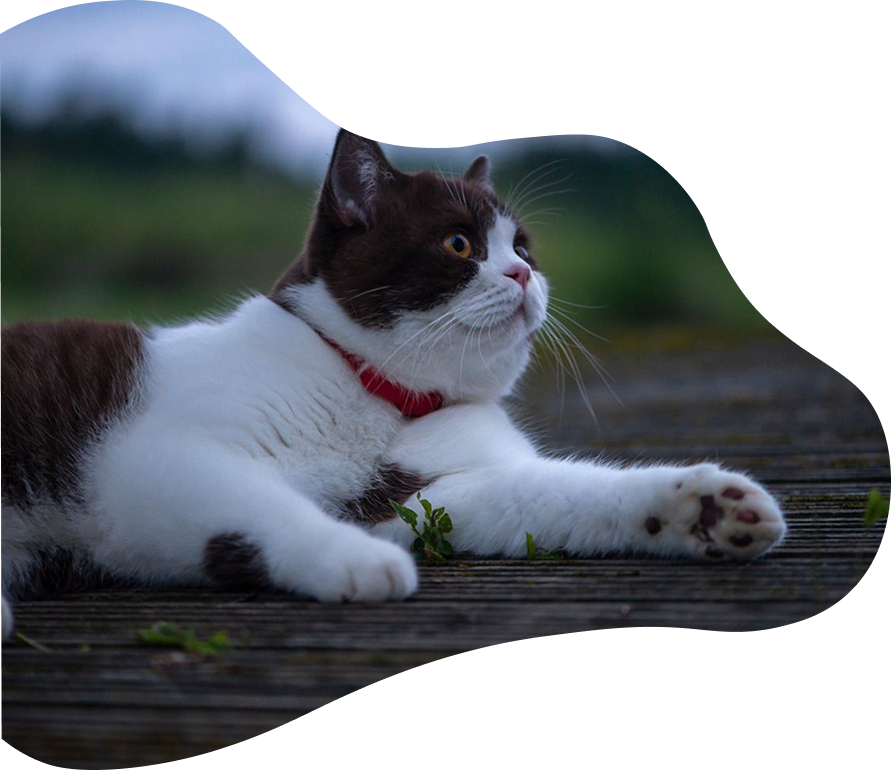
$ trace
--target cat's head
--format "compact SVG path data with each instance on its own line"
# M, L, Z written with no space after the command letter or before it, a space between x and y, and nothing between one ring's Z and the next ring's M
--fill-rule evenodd
M545 320L548 284L538 269L527 230L492 190L487 158L478 158L461 177L449 178L429 172L410 174L394 169L376 143L342 130L338 137L303 252L273 288L272 298L348 351L360 357L389 378L416 391L438 390L451 401L497 397L507 394L528 363L533 336Z

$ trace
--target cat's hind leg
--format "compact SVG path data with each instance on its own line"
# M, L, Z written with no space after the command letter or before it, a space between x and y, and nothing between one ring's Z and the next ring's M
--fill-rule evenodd
M356 526L327 516L312 500L291 488L274 468L215 445L181 443L152 453L114 452L105 459L96 495L100 513L107 523L107 532L94 549L95 560L104 568L150 583L204 582L268 586L310 596L323 601L380 601L404 598L417 588L417 573L412 557L394 544L375 538Z
M2 629L0 629L0 641L8 641L10 636L12 636L12 611L9 607L9 602L7 601L5 596L0 595L0 617L2 617Z

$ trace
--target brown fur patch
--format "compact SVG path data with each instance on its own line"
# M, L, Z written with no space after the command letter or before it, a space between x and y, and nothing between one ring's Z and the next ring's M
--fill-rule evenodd
M206 544L203 565L203 572L219 585L229 587L270 588L271 586L261 550L247 540L246 536L237 532L218 535L210 539Z
M2 330L2 464L3 468L2 489L4 499L25 510L41 499L49 498L56 502L81 499L79 463L84 449L96 438L113 418L122 414L133 403L144 356L142 333L131 325L72 321L16 324Z
M431 482L414 473L403 469L396 465L388 465L381 468L375 475L361 497L343 504L343 508L350 518L361 524L371 525L392 519L396 515L389 503L391 499L402 504Z

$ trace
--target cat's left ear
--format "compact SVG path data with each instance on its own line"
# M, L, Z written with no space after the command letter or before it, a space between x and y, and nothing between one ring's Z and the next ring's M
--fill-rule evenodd
M398 172L391 165L377 143L342 129L338 135L328 173L326 187L338 219L349 228L359 223L367 228L371 227L376 215L380 197L384 190L395 182Z
M478 156L472 163L462 176L463 182L480 185L488 189L493 188L490 177L491 171L491 165L487 156Z

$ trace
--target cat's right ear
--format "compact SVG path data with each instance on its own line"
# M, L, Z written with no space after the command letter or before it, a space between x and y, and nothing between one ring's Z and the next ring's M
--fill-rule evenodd
M480 185L490 190L492 189L491 176L491 165L487 156L479 156L473 162L463 175L462 179L466 182Z
M325 192L336 216L345 227L359 226L370 228L374 222L381 193L388 186L393 184L398 173L391 165L377 143L341 129L337 138L325 185Z

